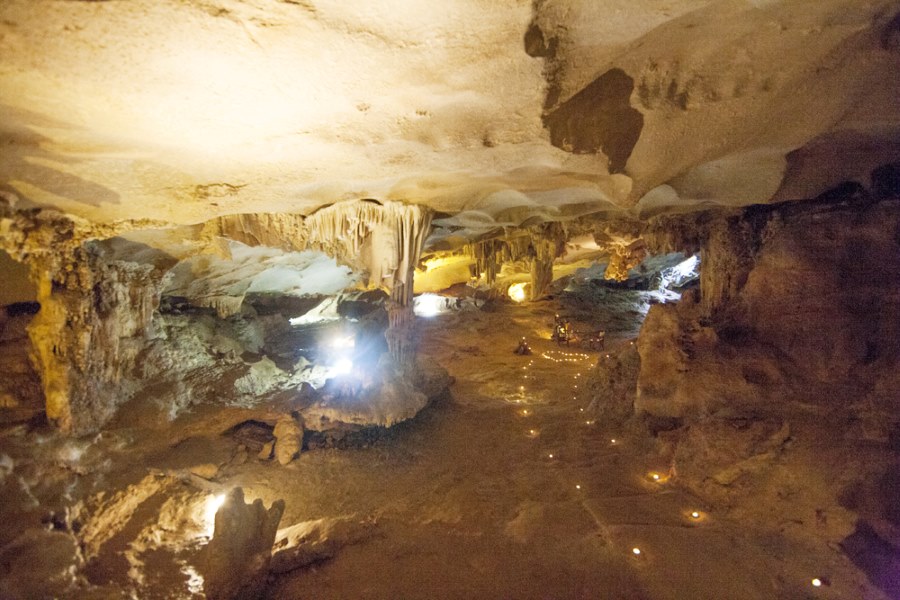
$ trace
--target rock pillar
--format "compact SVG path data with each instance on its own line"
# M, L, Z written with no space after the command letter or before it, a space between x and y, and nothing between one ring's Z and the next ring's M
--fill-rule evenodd
M268 510L264 508L262 500L258 499L251 504L245 504L242 488L236 488L227 495L223 504L216 514L213 536L205 550L205 561L203 571L205 596L210 600L254 600L260 598L264 592L276 533L285 507L284 500L275 501Z

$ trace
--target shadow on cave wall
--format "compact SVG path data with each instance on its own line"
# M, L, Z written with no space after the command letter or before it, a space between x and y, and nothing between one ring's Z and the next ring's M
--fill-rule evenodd
M54 195L87 205L120 204L120 197L116 192L106 187L52 167L45 163L68 165L83 161L79 158L64 155L49 149L51 139L36 132L40 129L74 129L72 125L44 116L38 113L0 103L0 145L4 150L0 158L0 190L12 193L29 203L34 204L22 188L10 182L19 181Z
M596 153L601 150L608 157L610 174L623 172L643 128L644 120L643 114L630 106L630 99L634 86L634 80L618 68L609 70L544 117L544 125L549 130L552 144L564 150L578 154Z
M619 68L609 69L564 102L559 103L565 62L558 57L559 38L542 30L539 19L545 0L532 0L532 20L523 37L524 51L531 57L545 59L543 75L547 85L544 107L545 113L543 120L544 127L549 131L552 144L565 151L577 154L595 154L601 151L608 157L609 173L624 173L625 166L641 134L644 123L643 114L631 106L630 99L635 86L632 78Z

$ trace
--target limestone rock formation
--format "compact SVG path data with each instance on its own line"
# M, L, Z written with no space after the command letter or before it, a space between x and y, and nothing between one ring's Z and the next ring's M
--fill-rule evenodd
M280 500L273 503L269 509L264 508L262 500L258 499L250 504L245 504L243 490L238 487L228 493L222 506L216 514L214 534L205 551L205 560L202 570L205 584L204 591L210 600L251 600L261 597L265 587L273 545L279 522L284 511L284 501Z
M751 387L779 382L782 375L763 359L735 350L763 345L790 359L794 378L816 382L850 380L874 388L880 379L869 380L869 372L890 373L900 360L895 318L900 312L895 285L900 254L895 232L900 230L900 207L895 201L858 205L851 199L790 204L727 215L685 217L680 225L668 221L669 243L682 248L702 248L701 293L697 303L652 307L638 341L641 363L636 410L664 416L683 416L690 413L704 414L750 393ZM701 354L714 361L728 355L730 367L719 369L719 381L711 386L702 384ZM849 218L855 224L851 230L842 226Z
M274 450L274 454L279 464L284 465L288 464L301 452L303 440L303 427L293 415L285 415L279 419L275 425L273 433L275 439Z
M309 566L334 557L343 547L363 542L377 534L377 523L372 519L360 519L354 516L322 519L300 523L279 530L276 536L270 568L273 573L284 573Z
M638 389L638 376L641 369L641 358L634 343L630 342L624 349L615 353L601 353L592 372L587 379L586 392L589 402L587 409L590 414L606 423L621 423L632 417L635 412L635 396Z

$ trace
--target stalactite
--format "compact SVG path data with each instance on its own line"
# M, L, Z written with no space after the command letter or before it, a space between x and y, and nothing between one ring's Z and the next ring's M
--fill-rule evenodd
M251 245L262 245L296 251L310 249L319 250L356 270L368 272L370 286L387 288L396 302L406 306L411 301L413 273L430 229L432 214L428 208L396 202L377 203L366 201L349 201L332 205L307 216L295 214L268 214L264 213L226 216L208 224L203 231L206 237L221 236Z
M14 203L0 197L0 247L16 260L27 264L37 288L41 309L28 330L34 347L33 359L42 378L48 417L69 433L83 433L99 428L130 395L119 382L134 365L159 300L163 270L152 265L117 259L95 240L109 238L124 232L142 228L164 228L168 225L144 220L97 225L53 210L15 210ZM221 238L291 250L319 249L353 268L368 272L372 286L387 287L397 308L392 335L393 353L399 362L414 362L415 349L411 311L414 269L431 226L431 210L395 202L383 203L355 201L336 204L305 217L297 214L247 214L224 217L199 225L194 232L205 248L221 249ZM210 296L204 304L215 309L222 318L240 310L239 298Z

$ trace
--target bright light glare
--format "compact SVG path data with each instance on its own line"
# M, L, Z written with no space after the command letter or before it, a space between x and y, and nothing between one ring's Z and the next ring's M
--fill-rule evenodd
M445 311L446 305L446 298L435 294L426 293L418 296L414 299L414 312L417 316L429 318L437 315Z
M508 295L513 301L518 303L522 302L526 299L525 290L526 282L511 284L508 290Z
M346 336L342 337L336 337L329 341L328 345L333 348L338 349L351 349L355 347L355 338L352 336Z
M205 529L205 536L210 537L214 534L215 516L220 507L224 504L225 498L225 494L220 494L218 495L211 495L206 498L204 506L203 521Z
M339 320L340 316L337 311L338 303L338 298L327 298L314 308L302 316L289 319L290 324L294 326L310 324L322 322Z
M699 264L699 257L695 255L689 257L685 260L671 268L666 269L661 272L660 287L661 291L665 290L672 286L676 287L681 285L687 280L698 276L697 268Z
M336 363L332 369L332 372L337 375L344 375L348 374L352 371L353 367L353 362L347 358L343 358Z
M674 272L682 278L688 277L694 273L699 260L698 256L692 256L674 267Z
M818 578L814 578L811 582L814 587L821 587L822 583L822 581Z

